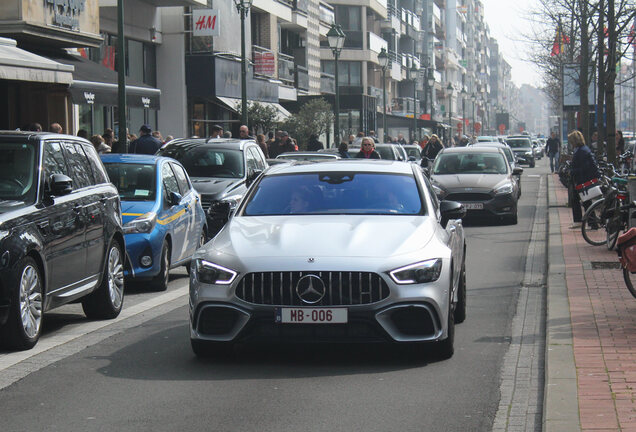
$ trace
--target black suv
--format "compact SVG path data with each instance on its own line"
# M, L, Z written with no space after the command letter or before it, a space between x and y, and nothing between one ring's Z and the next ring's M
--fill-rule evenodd
M105 319L117 317L122 308L124 293L123 269L125 262L125 245L121 222L121 207L117 190L110 182L98 154L88 141L72 136L27 132L1 132L0 133L0 344L17 349L30 349L36 344L41 334L43 313L51 309L73 301L80 301L88 318Z
M214 237L227 221L228 212L235 208L247 190L248 186L268 167L265 157L257 144L252 140L228 139L175 139L158 151L156 155L170 157L179 161L185 168L195 188L201 195L201 202L207 217L209 238Z

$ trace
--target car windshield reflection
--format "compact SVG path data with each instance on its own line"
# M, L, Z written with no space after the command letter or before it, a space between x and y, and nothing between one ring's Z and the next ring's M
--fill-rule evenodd
M167 149L160 155L174 158L182 164L191 177L243 178L244 174L243 154L241 151L229 149L208 147L202 146L203 147L185 148L177 147Z
M466 154L456 153L442 154L436 160L433 169L433 173L437 175L454 174L507 174L507 167L503 155L496 153L471 153Z
M275 175L265 177L258 185L245 207L243 214L250 216L275 215L350 214L405 215L414 215L423 214L425 210L414 177L406 175L366 173L324 172L317 174L297 174Z
M2 143L0 146L0 212L12 210L19 206L31 204L35 202L37 189L37 153L36 148L33 144L15 143Z
M117 188L122 201L154 201L156 192L155 181L156 176L155 171L155 166L150 164L114 163L106 163L105 166L110 179Z

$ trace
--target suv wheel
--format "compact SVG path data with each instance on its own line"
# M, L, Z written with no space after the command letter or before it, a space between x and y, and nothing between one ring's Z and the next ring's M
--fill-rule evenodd
M11 302L8 320L0 333L0 341L9 348L26 350L35 346L41 334L43 310L43 290L40 270L34 259L27 256L22 259L18 265L13 284L16 288L11 291Z
M455 327L455 323L454 312L451 310L449 310L448 317L448 323L447 338L441 341L437 342L435 347L436 349L437 357L445 360L451 358L454 354L454 345Z
M464 322L466 318L467 300L466 282L466 278L465 261L462 266L459 283L458 292L458 301L454 313L454 319L455 323L460 323Z
M117 317L121 311L123 305L124 293L124 283L123 256L121 246L116 240L112 240L107 253L102 279L99 287L82 301L82 305L84 312L89 319L111 319Z

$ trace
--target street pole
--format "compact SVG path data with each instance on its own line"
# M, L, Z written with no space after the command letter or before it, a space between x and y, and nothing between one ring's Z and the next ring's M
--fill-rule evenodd
M124 22L124 0L117 0L117 7L118 32L117 41L117 58L118 80L118 126L119 124L117 152L128 153L127 130L127 121L126 114L127 110L126 103L126 78L125 45Z
M382 67L383 85L383 142L386 142L387 131L386 126L387 121L386 116L386 67Z
M241 6L239 10L241 25L241 88L242 110L241 109L242 124L247 126L248 122L247 93L247 68L246 53L245 30L245 20L247 13L247 8Z
M452 138L452 94L454 89L451 83L449 82L447 89L449 96L448 111L449 127L449 131L448 144L450 147L450 145Z
M330 29L327 33L327 37L329 46L332 50L334 57L335 83L335 116L334 123L335 127L334 134L334 141L336 148L339 144L340 137L339 112L339 91L338 68L338 60L340 52L344 46L345 34L339 25L333 23Z
M417 80L418 70L414 63L412 68L413 82L413 97L414 101L413 110L413 139L417 139L418 134L417 127L417 100L416 96L417 96L416 92L417 88Z

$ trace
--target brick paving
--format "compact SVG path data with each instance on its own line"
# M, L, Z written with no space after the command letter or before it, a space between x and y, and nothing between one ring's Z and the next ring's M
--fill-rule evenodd
M581 428L585 432L608 431L636 431L636 301L624 285L621 269L593 269L590 262L618 262L617 252L607 250L605 246L592 246L586 243L579 229L568 229L572 222L571 209L566 207L567 191L554 175L551 180L554 185L557 202L550 204L561 206L558 210L565 263L565 276L569 301L577 381L579 413Z

